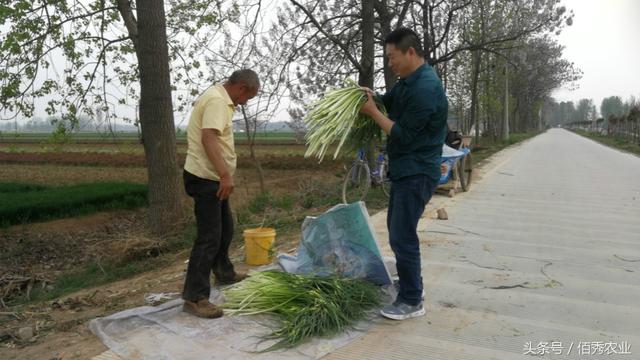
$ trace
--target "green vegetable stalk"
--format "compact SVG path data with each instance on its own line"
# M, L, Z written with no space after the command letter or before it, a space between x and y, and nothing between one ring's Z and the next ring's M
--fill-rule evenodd
M327 92L324 97L312 104L305 120L307 127L306 141L308 148L305 154L306 158L314 155L321 161L330 145L339 142L334 154L334 160L344 146L351 150L356 150L365 146L376 138L381 139L381 130L370 117L359 113L367 98L366 94L357 83L350 79L346 79L346 87ZM386 115L384 105L376 101L378 108Z
M276 271L253 272L249 278L224 290L226 300L224 307L230 315L245 315L268 314L273 315L280 321L280 327L272 332L266 339L277 339L276 343L263 351L294 347L312 336L330 336L341 332L353 326L355 322L365 317L367 312L380 304L380 291L378 287L362 280L335 276L326 277L298 275Z

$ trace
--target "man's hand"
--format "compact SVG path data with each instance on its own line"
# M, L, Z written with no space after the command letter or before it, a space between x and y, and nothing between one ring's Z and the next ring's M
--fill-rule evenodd
M364 89L367 95L368 99L366 103L364 104L360 110L360 112L373 118L375 113L379 111L376 105L372 95L373 93L370 89L366 88L362 88Z
M373 97L375 95L373 91L366 87L360 87L367 95L367 101L360 110L360 113L367 115L373 119L373 120L387 135L390 134L392 128L395 123L386 116L378 109Z
M375 95L374 91L371 89L367 87L361 86L360 88L363 90L367 93L373 95Z
M220 177L219 188L216 195L221 200L225 200L230 196L234 189L234 182L232 177L228 174L227 174Z

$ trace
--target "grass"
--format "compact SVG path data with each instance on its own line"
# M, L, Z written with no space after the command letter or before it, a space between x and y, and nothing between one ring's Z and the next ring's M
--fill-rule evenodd
M40 185L9 182L0 183L0 193L13 193L29 191L38 191L46 189L46 187Z
M481 138L479 144L472 144L472 150L471 152L474 164L478 164L493 154L507 147L533 137L540 134L540 132L533 132L529 133L512 133L508 140L502 140L492 141L488 139Z
M250 228L264 226L276 228L279 237L299 231L302 222L306 216L314 216L324 211L335 204L340 203L339 190L338 186L342 179L335 178L331 180L321 181L311 178L305 180L298 184L298 188L287 191L258 193L248 200L245 206L236 209L238 229L235 234L238 241L242 241L242 230Z
M279 242L298 234L302 222L306 216L316 216L340 202L340 188L343 179L336 174L333 181L321 181L311 178L301 183L298 188L288 193L267 192L254 195L247 204L235 210L237 221L232 247L243 246L243 230L262 225L275 228L278 234L276 241ZM192 225L187 227L182 236L176 236L168 239L161 249L150 256L141 256L125 259L111 259L95 260L60 275L53 284L53 289L49 290L34 286L28 298L25 294L6 300L7 304L12 306L52 300L80 290L94 287L126 279L151 270L168 266L174 263L178 252L190 249L196 236L196 227ZM374 188L369 191L366 204L371 213L384 209L387 204L387 198L380 188Z
M269 192L256 194L242 207L234 209L237 217L237 225L232 247L243 246L243 230L263 225L276 228L278 234L276 239L285 239L299 232L301 223L307 215L317 215L339 202L337 183L342 181L336 177L335 182L323 182L312 179L308 180L314 185L303 186L296 192L283 193ZM190 225L182 235L168 239L161 249L152 255L135 257L127 259L112 259L106 258L100 261L94 261L80 266L76 269L63 274L55 280L52 291L35 286L28 299L26 294L11 299L6 303L13 305L25 304L55 299L79 290L94 287L129 278L141 273L167 266L175 262L175 254L181 251L190 249L196 236L195 225ZM304 199L310 199L314 206L305 208L299 203Z
M53 290L49 291L37 288L30 294L30 298L26 299L25 297L16 299L18 303L29 301L47 301L52 300L73 292L84 289L101 285L130 277L146 270L150 264L149 261L138 261L136 262L129 262L122 264L102 264L98 262L94 262L87 264L85 268L77 271L67 273L59 277L53 284Z
M248 206L248 209L251 213L256 214L262 213L270 207L272 208L281 209L286 211L290 211L293 207L294 199L291 195L285 194L278 196L267 191L262 193L257 194L251 201Z
M632 153L636 155L640 155L640 143L634 143L630 141L613 137L585 131L581 130L571 130L578 134L603 144L614 148Z
M54 281L52 291L35 286L28 297L24 293L8 300L7 305L12 306L21 305L43 301L49 301L80 290L94 287L133 277L134 276L155 269L171 265L175 262L175 253L192 246L195 235L195 226L189 226L182 236L169 238L165 244L160 255L155 257L142 257L123 261L118 259L104 260L106 261L95 260L76 269L64 273Z
M88 214L104 210L127 209L135 208L146 204L147 186L138 184L105 182L107 183L93 183L53 187L47 187L29 184L11 183L0 183L0 191L2 195L0 199L0 226L5 227L12 225Z

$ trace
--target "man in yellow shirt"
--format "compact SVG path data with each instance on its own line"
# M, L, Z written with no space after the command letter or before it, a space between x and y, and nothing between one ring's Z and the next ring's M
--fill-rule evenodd
M195 100L188 127L188 148L183 177L186 193L194 199L194 207L197 226L197 237L192 248L182 297L185 301L183 310L200 317L215 318L223 315L222 310L209 302L210 290L210 275L212 271L218 284L231 284L246 278L246 274L236 273L228 255L229 246L233 236L233 220L228 199L234 188L233 174L236 168L236 155L234 145L232 117L236 106L245 105L248 100L256 96L260 85L257 74L251 70L236 70L224 84L212 86Z

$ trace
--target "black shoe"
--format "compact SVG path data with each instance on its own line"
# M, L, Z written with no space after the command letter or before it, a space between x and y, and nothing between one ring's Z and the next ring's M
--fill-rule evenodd
M229 285L234 284L243 280L247 278L249 276L245 273L240 273L236 272L231 278L217 278L216 276L216 285Z

